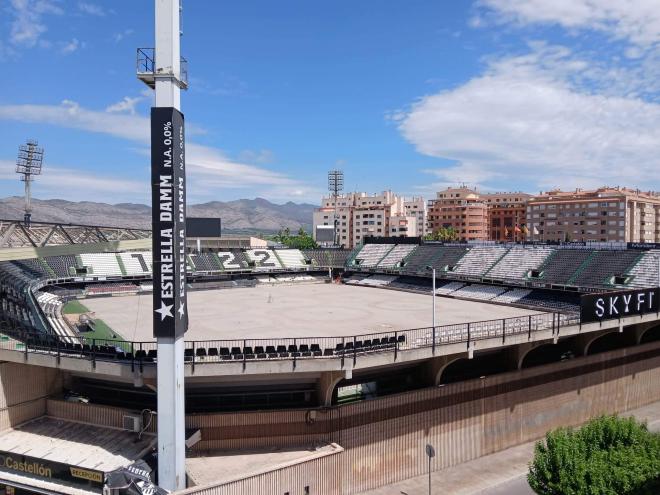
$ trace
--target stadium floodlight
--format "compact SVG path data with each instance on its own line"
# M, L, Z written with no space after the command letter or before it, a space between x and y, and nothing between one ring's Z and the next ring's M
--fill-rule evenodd
M31 205L31 184L34 179L34 176L41 175L42 169L44 150L38 146L38 142L33 139L28 139L25 145L19 146L19 151L16 163L16 173L20 175L20 180L25 183L25 203L24 222L26 227L30 226L32 206Z
M334 203L334 233L335 245L339 246L339 233L338 222L337 207L338 197L344 188L344 173L340 170L332 170L328 172L328 190L332 195Z

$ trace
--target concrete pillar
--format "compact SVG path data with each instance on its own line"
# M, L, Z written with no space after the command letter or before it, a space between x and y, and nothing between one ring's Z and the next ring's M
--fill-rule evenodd
M552 343L552 341L540 341L538 342L527 342L512 346L505 350L506 355L507 367L510 370L520 370L524 359L531 350Z
M440 385L441 381L442 375L447 366L460 359L467 359L472 357L467 352L458 354L438 356L428 360L426 367L428 372L426 372L429 385L434 386Z
M317 393L319 406L331 406L334 390L337 385L341 380L351 378L347 375L349 370L342 370L340 371L332 371L322 372L317 382Z

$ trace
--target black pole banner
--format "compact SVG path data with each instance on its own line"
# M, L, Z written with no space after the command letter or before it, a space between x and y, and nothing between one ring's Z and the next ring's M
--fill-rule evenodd
M151 154L152 208L153 284L153 337L177 337L184 334L188 326L186 298L186 228L184 119L183 114L173 107L154 107L151 111Z

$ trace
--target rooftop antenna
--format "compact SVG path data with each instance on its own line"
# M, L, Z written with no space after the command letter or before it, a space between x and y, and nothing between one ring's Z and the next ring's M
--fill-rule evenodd
M328 172L328 189L334 200L334 222L333 222L335 234L335 245L339 247L339 234L337 208L338 196L344 189L344 173L340 170L332 170Z
M34 176L41 175L43 158L44 153L43 148L38 147L38 142L33 139L28 139L25 145L19 146L19 151L16 163L16 173L20 175L20 180L25 183L25 204L24 223L26 227L30 227L32 207L31 206L31 184L34 179Z

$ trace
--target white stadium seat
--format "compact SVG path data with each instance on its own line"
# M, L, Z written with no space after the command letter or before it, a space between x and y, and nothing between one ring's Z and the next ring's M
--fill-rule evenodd
M91 275L114 276L121 276L122 272L115 253L93 253L91 254L81 254L80 256L83 266L88 267L88 273L91 272Z

